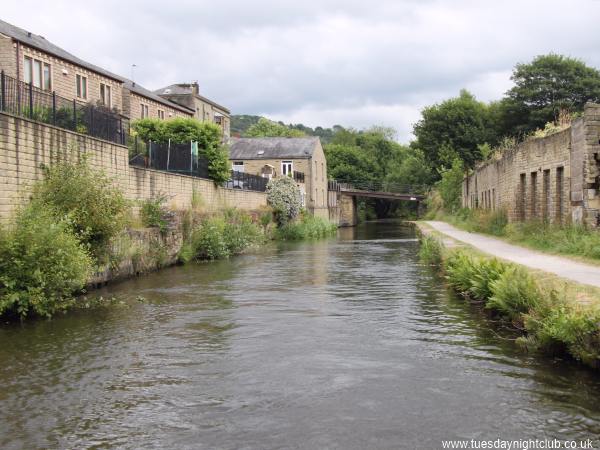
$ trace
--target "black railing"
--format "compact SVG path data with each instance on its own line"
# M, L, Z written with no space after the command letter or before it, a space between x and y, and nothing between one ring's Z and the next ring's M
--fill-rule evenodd
M172 143L144 142L136 137L128 141L130 152L130 165L186 175L208 179L208 159L200 152L196 142L181 143Z
M305 174L302 172L297 171L293 171L293 179L298 183L305 183Z
M243 172L235 171L231 171L231 179L224 183L224 187L228 188L249 190L262 192L266 191L267 184L269 180L260 176L249 174Z
M337 180L337 184L341 190L354 191L376 192L389 193L406 194L425 195L429 191L429 187L425 185L411 185L392 182L381 181L363 182L349 182Z
M0 111L9 113L70 130L123 145L126 145L129 126L128 119L106 108L80 102L62 97L53 92L46 91L11 77L0 71Z

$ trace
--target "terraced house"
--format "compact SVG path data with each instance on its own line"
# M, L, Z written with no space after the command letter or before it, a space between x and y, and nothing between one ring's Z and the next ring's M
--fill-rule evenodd
M54 94L62 106L71 101L75 105L94 105L110 111L126 120L132 120L149 117L164 119L176 117L195 117L200 120L218 123L223 129L224 140L229 137L229 110L223 107L218 107L218 113L200 114L196 106L181 99L172 100L168 94L162 95L146 88L133 81L83 60L61 48L40 36L0 20L0 70L4 73L6 80L26 83L29 88L41 93ZM199 95L196 90L195 95L205 100L205 104L218 105ZM20 90L14 89L14 95L20 95ZM6 96L12 95L8 91Z

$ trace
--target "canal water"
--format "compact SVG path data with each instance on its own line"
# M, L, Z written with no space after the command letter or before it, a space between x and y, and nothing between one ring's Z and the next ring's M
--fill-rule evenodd
M339 448L344 449L389 448L440 448L447 439L597 439L600 435L600 375L560 360L519 353L511 334L488 322L484 314L448 294L441 280L419 263L414 232L394 222L380 222L342 231L336 240L274 246L226 261L176 267L110 287L99 294L117 299L116 305L75 312L51 320L0 326L0 449L68 448L219 449Z

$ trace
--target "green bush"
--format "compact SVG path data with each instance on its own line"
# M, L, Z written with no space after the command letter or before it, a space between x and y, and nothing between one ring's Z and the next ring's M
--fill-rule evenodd
M469 290L469 294L474 300L485 301L493 296L492 284L502 276L509 266L495 258L492 259L483 259L474 265L474 272L472 276L471 283Z
M458 158L455 158L450 168L442 172L441 179L437 184L437 188L440 194L443 203L443 207L446 211L451 212L455 211L460 208L462 192L462 182L465 175L464 166L462 160Z
M166 196L160 195L150 199L143 201L140 210L140 217L145 227L158 227L161 233L167 233L169 222L166 218L166 212L164 205L166 201Z
M462 294L468 295L470 291L472 278L475 276L477 262L471 257L460 251L455 251L447 258L445 270L446 272L446 278L453 289Z
M226 224L224 230L225 241L230 255L234 255L242 253L246 249L262 241L264 238L260 228L257 224L253 223L250 216L235 210L228 210L225 215Z
M421 261L425 264L438 267L442 264L443 249L443 245L441 241L435 237L429 236L424 236L420 241L419 256Z
M32 197L32 201L42 209L51 211L57 221L66 220L83 243L89 247L92 253L97 257L104 256L108 244L111 239L121 233L126 224L129 205L122 192L103 172L91 169L85 158L76 163L58 162L45 169L45 175L43 180L34 185Z
M219 217L212 217L204 220L196 230L192 234L192 248L197 259L207 259L211 260L215 259L228 258L230 254L225 237L225 230L226 224L223 218Z
M282 226L296 218L300 212L301 208L301 198L300 191L295 182L291 177L279 177L270 180L267 186L267 202L273 209L278 225Z
M525 268L517 266L508 266L498 279L491 283L491 289L493 294L487 302L486 307L502 314L513 320L521 319L521 315L527 313L531 310L541 306L543 296L535 281Z
M286 223L276 230L276 238L283 240L295 240L316 239L334 236L337 232L337 226L327 220L307 214L303 214L299 221L298 220Z
M57 221L53 211L46 210L38 204L31 204L19 212L11 229L0 233L0 315L13 314L23 317L30 315L49 316L73 303L73 293L83 288L87 280L92 273L93 261L72 231L70 225L64 221Z

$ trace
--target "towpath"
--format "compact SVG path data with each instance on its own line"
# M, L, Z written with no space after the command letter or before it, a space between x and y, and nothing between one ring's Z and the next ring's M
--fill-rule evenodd
M539 252L515 245L509 244L499 239L480 234L460 230L453 226L444 222L436 221L426 221L425 223L435 230L454 239L468 244L484 252L506 260L532 268L555 274L563 278L583 284L600 287L600 267L575 261L571 259Z

